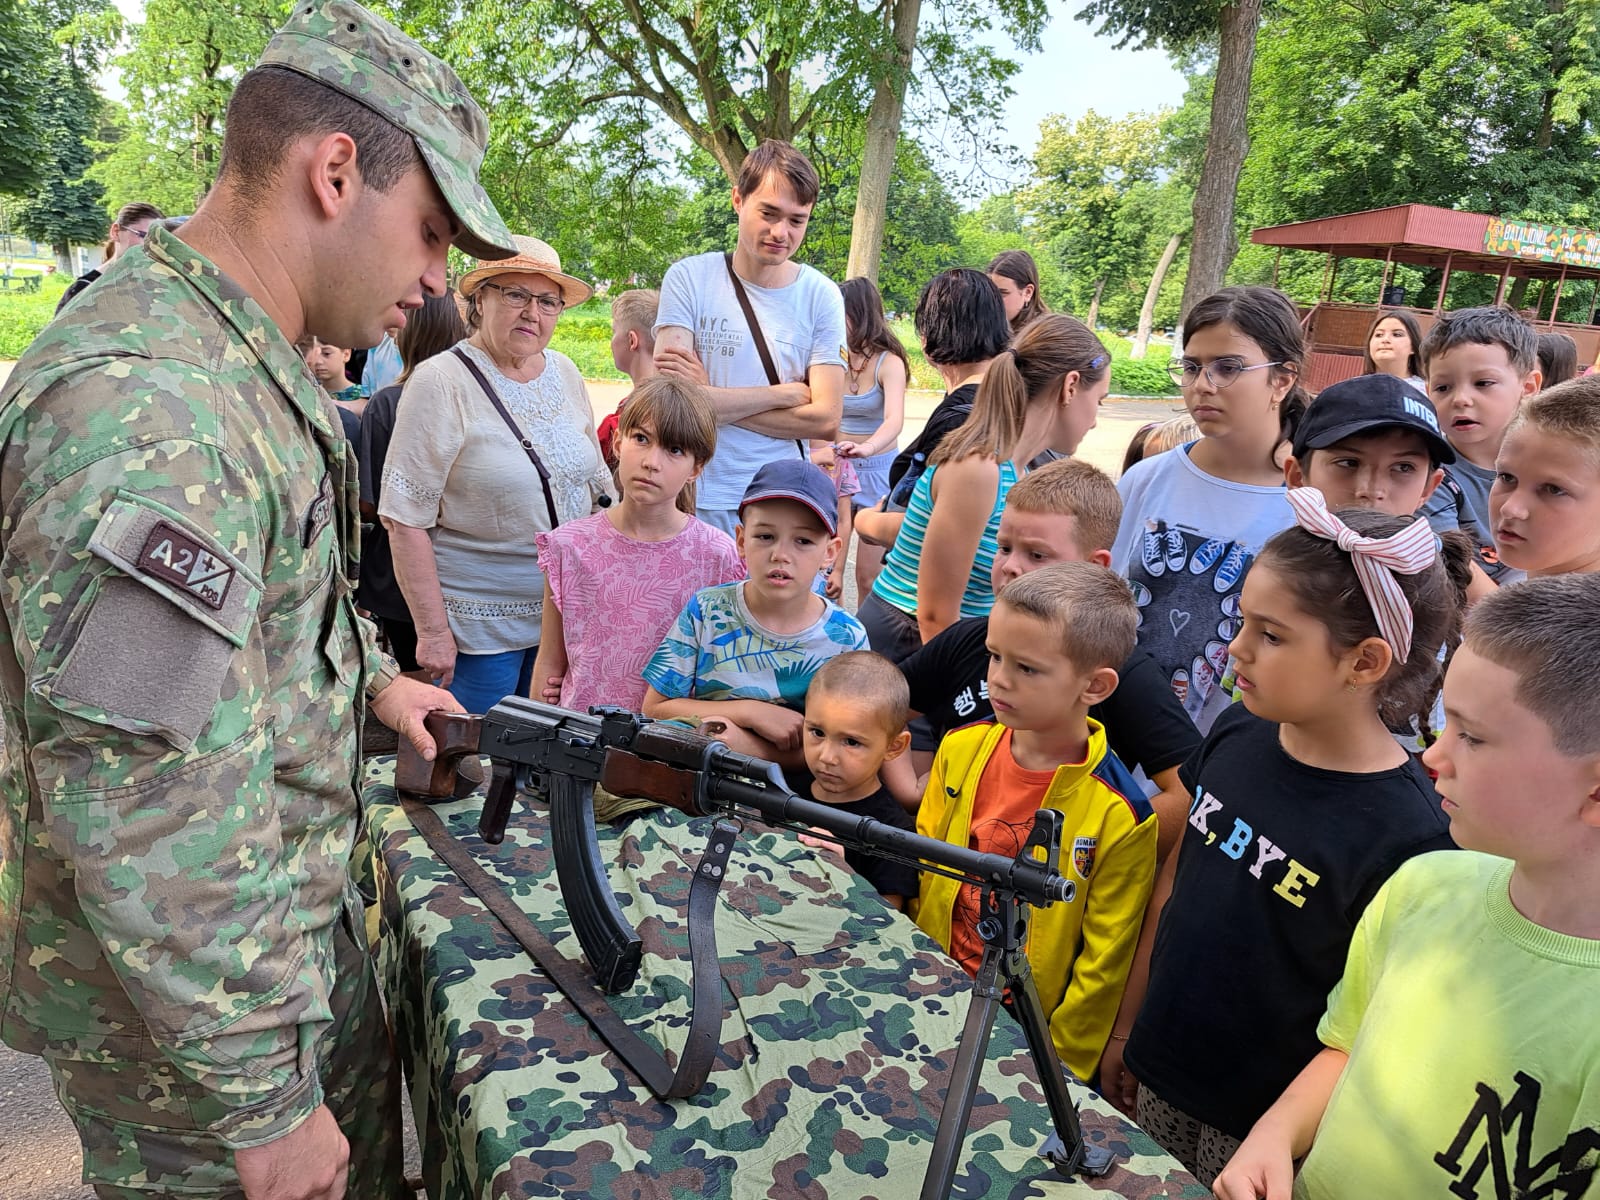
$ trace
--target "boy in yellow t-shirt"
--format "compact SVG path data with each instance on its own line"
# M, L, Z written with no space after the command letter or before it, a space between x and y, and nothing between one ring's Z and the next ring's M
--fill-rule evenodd
M1426 754L1460 851L1418 856L1397 870L1365 910L1318 1032L1325 1047L1258 1122L1213 1186L1222 1200L1353 1200L1374 1197L1593 1197L1600 1177L1600 1023L1595 1018L1600 986L1600 576L1573 573L1510 585L1475 606L1444 684L1447 729Z
M1063 562L1026 574L1001 590L988 623L989 695L997 722L954 730L941 743L918 814L918 833L1008 857L1019 853L1040 807L1052 806L1065 814L1060 870L1078 885L1075 899L1033 912L1027 955L1057 1052L1077 1078L1093 1081L1120 1001L1154 876L1157 820L1142 790L1106 745L1104 729L1086 713L1117 687L1117 671L1133 651L1138 613L1126 581L1091 562ZM979 890L935 874L921 876L917 923L973 973L984 951L976 930Z

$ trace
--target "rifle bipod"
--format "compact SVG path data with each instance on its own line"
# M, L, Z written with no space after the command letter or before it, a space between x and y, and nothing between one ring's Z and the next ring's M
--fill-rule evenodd
M1057 1056L1026 955L1028 906L1013 892L984 888L981 893L978 931L984 949L956 1058L951 1070L942 1112L920 1200L945 1200L950 1194L996 1014L1008 990L1046 1097L1055 1130L1039 1151L1065 1177L1081 1174L1098 1177L1110 1173L1116 1157L1105 1147L1087 1145Z

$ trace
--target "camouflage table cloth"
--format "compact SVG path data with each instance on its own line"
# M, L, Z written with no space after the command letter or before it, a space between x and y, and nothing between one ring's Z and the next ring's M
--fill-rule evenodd
M657 1101L424 842L396 803L388 761L368 765L367 822L374 846L383 926L383 976L412 1093L430 1199L561 1196L663 1200L670 1197L797 1198L915 1197L919 1192L970 995L970 981L908 919L885 908L864 881L787 833L748 825L730 865L716 918L727 1007L718 1061L702 1094L686 1101ZM1100 1099L1077 1088L1086 1138L1111 1148L1123 1161L1109 1177L1089 1183L1063 1181L1037 1153L1052 1125L1018 1026L999 1016L952 1194L963 1197L1066 1197L1094 1192L1131 1197L1203 1197L1210 1194ZM599 841L622 908L644 939L645 964L633 989L611 999L616 1011L648 1042L676 1057L688 1026L690 988L685 914L691 871L709 832L709 821L658 809L600 829ZM435 809L560 950L581 961L544 843L545 811L521 800L504 844L491 848L477 838L478 797Z

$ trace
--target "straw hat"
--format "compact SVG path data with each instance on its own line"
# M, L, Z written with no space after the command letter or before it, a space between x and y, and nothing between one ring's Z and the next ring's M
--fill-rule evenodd
M546 276L560 287L562 297L568 307L580 305L593 294L591 285L573 276L563 273L559 256L553 248L543 241L529 236L513 235L518 251L513 257L485 263L464 274L459 284L459 294L464 298L471 297L483 283L498 276L513 273L532 273Z

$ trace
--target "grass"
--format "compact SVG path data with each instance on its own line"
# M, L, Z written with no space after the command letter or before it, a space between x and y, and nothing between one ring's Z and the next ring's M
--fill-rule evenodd
M613 366L609 344L611 332L609 301L594 299L562 315L550 345L572 359L586 379L620 380L627 378ZM1112 395L1157 396L1177 395L1177 391L1166 372L1171 347L1152 344L1144 361L1129 359L1130 341L1105 333L1100 338L1112 355ZM891 325L907 350L911 368L911 387L939 391L943 386L937 371L924 357L911 320L902 318Z
M57 273L44 277L39 293L27 294L9 291L0 294L0 360L11 360L19 358L22 352L51 318L61 295L71 280L66 276Z

